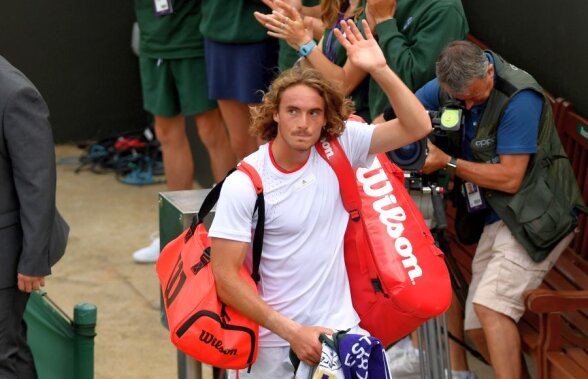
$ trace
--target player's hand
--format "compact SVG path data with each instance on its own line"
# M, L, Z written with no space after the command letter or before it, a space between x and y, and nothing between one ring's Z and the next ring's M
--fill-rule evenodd
M351 20L342 20L341 24L343 32L337 29L333 29L336 37L342 46L346 49L348 58L355 66L373 74L373 70L375 70L387 67L386 60L382 51L372 34L368 22L362 19L362 24L365 34L365 38L361 33L354 22Z
M319 363L322 350L322 344L319 339L320 334L324 333L329 335L333 334L333 330L328 328L316 326L305 326L301 325L288 341L290 344L291 348L300 360L311 366L315 366Z

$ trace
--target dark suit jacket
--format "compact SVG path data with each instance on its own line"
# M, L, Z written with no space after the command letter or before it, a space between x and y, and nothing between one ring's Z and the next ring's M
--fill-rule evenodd
M56 175L54 146L51 128L48 118L49 112L44 100L33 84L0 55L0 289L17 285L17 273L33 276L43 276L51 274L51 266L60 259L65 250L69 228L55 207Z

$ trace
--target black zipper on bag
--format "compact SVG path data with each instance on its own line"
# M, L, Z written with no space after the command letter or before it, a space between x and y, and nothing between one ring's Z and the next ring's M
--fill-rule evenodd
M189 318L179 327L175 333L178 338L181 338L196 321L201 317L209 317L216 321L220 324L223 329L239 331L247 333L250 337L251 343L251 349L247 362L250 366L252 363L255 350L255 333L251 329L246 327L228 324L217 314L211 311L204 310L196 313ZM228 316L225 311L224 304L221 311L228 319Z

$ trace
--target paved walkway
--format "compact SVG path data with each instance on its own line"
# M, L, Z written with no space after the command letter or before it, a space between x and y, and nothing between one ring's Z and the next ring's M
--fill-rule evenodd
M76 160L83 151L71 146L59 146L57 150L58 162L57 195L59 208L71 228L69 242L64 258L53 268L53 274L47 280L45 289L49 297L71 316L75 304L84 302L96 304L98 309L97 335L95 341L95 379L177 378L176 352L171 343L167 332L159 322L159 306L158 283L153 264L141 265L133 263L131 256L133 251L148 244L152 233L158 230L158 192L167 190L164 185L132 186L118 182L113 174L96 174L89 171L74 173Z

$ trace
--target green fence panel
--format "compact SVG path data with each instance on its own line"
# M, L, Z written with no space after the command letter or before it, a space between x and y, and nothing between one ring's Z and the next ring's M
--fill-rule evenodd
M31 294L24 316L28 329L28 341L34 357L39 379L93 379L94 342L96 318L96 307L91 304L78 304L74 310L74 320L71 319L46 297L46 292L36 291Z

